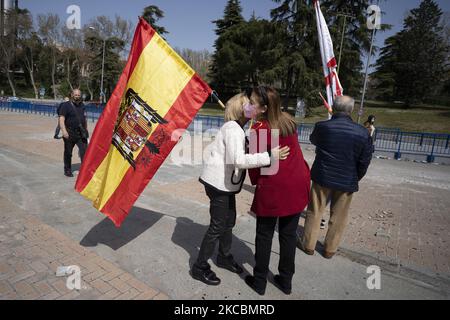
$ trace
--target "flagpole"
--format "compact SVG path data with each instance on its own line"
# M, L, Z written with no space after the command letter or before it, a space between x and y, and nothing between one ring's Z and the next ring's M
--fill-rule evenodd
M364 83L362 95L359 112L358 113L358 121L356 122L360 123L360 120L363 114L363 108L366 90L367 86L368 72L368 68L370 63L370 59L372 52L373 44L375 36L375 32L376 30L375 27L372 33L372 37L371 44L369 52L367 59L367 63L366 66Z
M226 108L226 107L223 102L219 99L217 92L214 90L213 92L212 90L211 96L214 100L215 99L218 104L224 109Z
M338 13L337 16L343 16L344 18L343 26L341 36L341 41L339 53L339 57L337 70L337 74L339 75L341 60L343 45L345 36L346 26L346 18L353 19L355 18L355 16L343 13Z

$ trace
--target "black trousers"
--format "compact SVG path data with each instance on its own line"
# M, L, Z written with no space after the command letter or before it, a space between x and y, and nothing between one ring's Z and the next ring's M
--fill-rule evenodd
M63 138L64 142L64 172L71 172L72 162L72 155L73 149L75 145L78 147L81 160L82 162L87 148L87 140L81 138L81 134L75 130L68 129L69 139Z
M232 230L236 222L236 202L234 194L226 194L220 193L210 187L206 186L205 187L206 192L210 200L210 225L203 239L198 258L196 262L196 266L203 269L209 267L208 261L213 255L217 242L219 242L219 254L223 257L228 257L231 255L232 235Z
M265 288L267 283L267 276L269 269L269 265L272 245L272 241L277 221L278 225L280 249L280 258L278 268L282 283L287 287L291 287L292 279L295 272L295 261L297 234L296 233L300 216L301 213L284 217L257 217L257 222L255 246L255 265L254 269L255 285L259 288Z

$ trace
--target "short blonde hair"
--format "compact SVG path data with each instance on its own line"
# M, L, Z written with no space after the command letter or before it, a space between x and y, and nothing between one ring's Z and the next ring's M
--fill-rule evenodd
M243 108L244 104L248 103L250 101L249 100L245 94L246 93L240 93L230 98L226 104L225 115L225 120L226 122L231 121L235 121L240 119L244 116L244 112Z

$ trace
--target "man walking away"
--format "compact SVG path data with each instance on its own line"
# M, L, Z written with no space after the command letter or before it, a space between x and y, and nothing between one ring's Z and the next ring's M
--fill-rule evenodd
M63 135L64 145L64 175L68 177L73 177L72 170L72 152L75 145L78 147L81 161L83 161L84 155L87 148L87 140L88 136L87 123L85 113L85 107L82 101L81 95L81 91L77 89L72 91L70 100L62 104L59 109L59 123Z

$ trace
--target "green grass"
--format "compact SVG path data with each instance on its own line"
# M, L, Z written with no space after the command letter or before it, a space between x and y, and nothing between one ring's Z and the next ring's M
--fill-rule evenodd
M405 109L401 105L389 102L375 101L369 101L365 103L364 114L360 122L362 123L365 121L369 115L373 114L376 118L376 127L399 128L405 131L444 133L450 134L450 107L445 106L427 105L420 105ZM313 108L309 117L303 119L296 118L297 123L314 123L327 119L327 111L322 105L321 107ZM223 116L224 112L218 104L210 103L206 103L198 114L204 115L217 116ZM356 122L358 115L359 103L357 103L352 117Z

